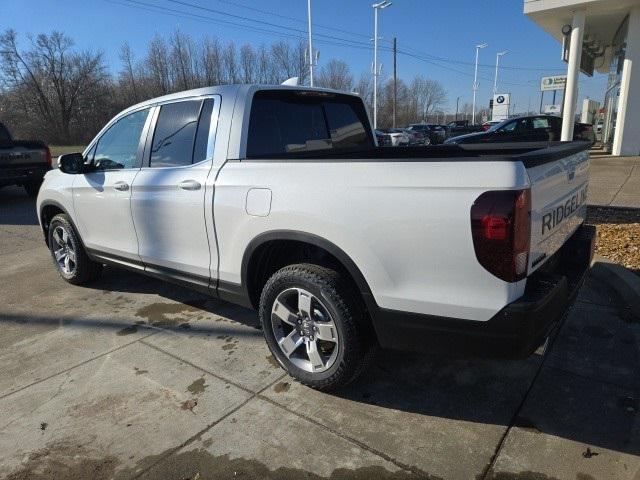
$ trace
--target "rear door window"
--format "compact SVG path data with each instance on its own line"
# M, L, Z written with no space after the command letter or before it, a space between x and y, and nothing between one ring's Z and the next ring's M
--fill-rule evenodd
M247 144L247 158L254 158L265 156L291 156L296 153L316 151L347 151L372 148L374 143L369 127L368 118L360 99L346 95L298 91L261 91L254 95L250 117Z
M550 127L548 119L544 117L536 117L532 119L533 129L536 130L542 129L546 129Z
M161 106L153 136L150 159L150 167L178 167L200 162L206 158L210 120L213 107L213 99L204 100L193 100L170 103Z

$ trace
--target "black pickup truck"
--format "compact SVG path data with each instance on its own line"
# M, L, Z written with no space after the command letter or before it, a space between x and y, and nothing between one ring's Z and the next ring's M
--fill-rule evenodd
M14 140L6 127L0 122L0 187L14 185L23 186L29 196L36 196L45 174L52 166L52 157L49 149L42 141Z
M469 122L469 120L456 120L451 122L446 125L446 133L447 139L454 137L471 133L479 132L483 131L482 126L480 125L474 125Z

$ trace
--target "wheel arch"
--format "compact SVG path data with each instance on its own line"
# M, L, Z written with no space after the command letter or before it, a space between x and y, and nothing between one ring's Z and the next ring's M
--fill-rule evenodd
M71 218L68 212L65 207L58 202L54 200L45 200L39 207L39 216L41 228L45 238L45 242L48 244L49 243L48 234L49 225L52 218L56 215L61 213L65 214L70 218Z
M301 246L308 245L325 252L333 258L348 275L354 286L361 295L367 308L371 312L377 308L369 285L361 271L346 252L330 241L317 235L305 232L292 230L277 230L262 233L251 240L244 252L241 269L241 282L244 294L252 306L256 309L260 294L256 290L256 282L260 283L260 279L255 278L255 269L261 253L267 245L281 242L292 242Z

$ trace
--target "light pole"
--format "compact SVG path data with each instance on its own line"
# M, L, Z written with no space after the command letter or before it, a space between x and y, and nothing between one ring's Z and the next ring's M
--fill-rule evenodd
M312 41L312 23L311 4L311 0L308 0L308 45L309 65L310 83L311 88L314 86L313 69L314 65Z
M392 5L392 2L386 0L373 4L372 6L374 10L374 58L373 73L374 77L373 96L373 123L374 129L377 128L377 88L379 72L378 71L377 57L378 37L378 11Z
M475 125L475 113L476 99L476 95L478 88L477 76L478 66L479 50L488 46L487 42L482 44L476 45L475 67L474 76L473 91L472 114L472 124Z
M456 100L456 108L455 119L457 122L458 118L459 102L459 101L461 97L459 95Z
M497 82L498 76L499 60L500 58L508 53L508 50L504 50L506 51L498 52L496 55L496 62L494 80L494 81L493 91L494 97L497 92Z

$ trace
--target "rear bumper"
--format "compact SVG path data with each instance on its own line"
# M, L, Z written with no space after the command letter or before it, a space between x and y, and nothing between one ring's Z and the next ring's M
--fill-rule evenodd
M38 165L16 166L18 165L5 168L0 168L0 185L11 185L42 181L46 173L49 169L48 166L42 165Z
M410 313L384 309L378 309L372 316L375 330L380 344L385 348L425 351L440 350L478 355L517 358L530 355L550 333L571 305L589 267L593 253L595 237L595 227L582 225L556 254L528 279L524 294L521 298L505 307L489 320L483 322Z

